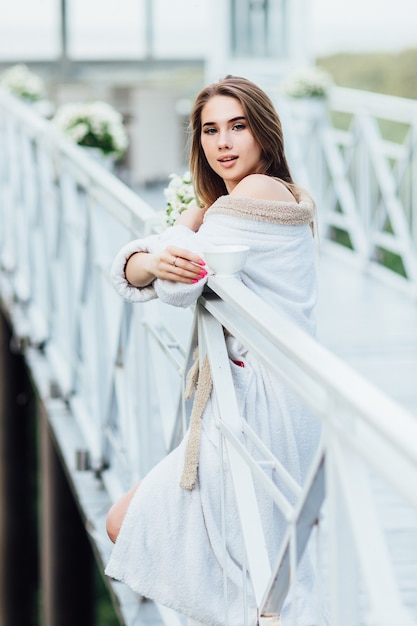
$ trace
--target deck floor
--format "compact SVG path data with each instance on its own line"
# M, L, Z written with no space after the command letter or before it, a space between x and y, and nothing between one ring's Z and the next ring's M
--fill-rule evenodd
M411 291L407 292L394 280L362 271L349 251L345 253L324 242L321 247L318 263L319 295L317 314L319 339L322 343L417 417L417 296L412 296Z
M318 262L319 300L317 311L319 338L322 343L404 407L417 418L417 298L406 292L396 283L363 271L349 252L344 252L324 243ZM388 486L374 477L375 500L402 600L417 624L417 512L395 495ZM323 530L326 536L326 523Z

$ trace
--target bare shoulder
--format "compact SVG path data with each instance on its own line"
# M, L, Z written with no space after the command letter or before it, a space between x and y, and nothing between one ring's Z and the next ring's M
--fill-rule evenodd
M295 198L285 185L276 179L263 174L252 174L247 176L238 183L231 193L231 195L237 195L265 200L269 200L291 202L295 201Z
M196 232L199 228L203 221L206 208L201 208L195 204L191 204L186 210L182 212L178 219L176 220L176 224L180 224Z

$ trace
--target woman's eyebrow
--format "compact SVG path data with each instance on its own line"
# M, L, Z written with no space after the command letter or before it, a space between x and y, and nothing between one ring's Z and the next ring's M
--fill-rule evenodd
M245 116L238 116L229 120L228 119L228 123L233 123L237 121L244 120L245 120ZM206 122L202 125L203 127L207 126L211 126L216 125L216 122Z

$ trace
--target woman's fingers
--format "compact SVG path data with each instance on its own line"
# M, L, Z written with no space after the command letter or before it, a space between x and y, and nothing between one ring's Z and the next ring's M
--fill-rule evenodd
M163 259L165 263L164 270L166 273L165 279L181 282L187 282L185 283L196 282L207 275L206 269L201 265L182 256L173 256L170 254Z
M181 259L185 262L181 264L186 267L187 263L191 263L196 264L204 268L205 263L203 259L197 254L189 250L181 248L174 246L170 246L164 251L170 254L174 259ZM179 262L177 260L176 264Z
M155 260L155 267L154 272L157 277L161 279L187 283L197 282L206 276L207 272L204 260L197 254L185 249L179 248L174 246L170 246L163 251Z

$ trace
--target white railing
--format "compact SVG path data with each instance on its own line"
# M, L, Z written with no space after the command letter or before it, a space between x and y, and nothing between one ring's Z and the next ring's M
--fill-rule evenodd
M154 301L141 306L124 303L113 290L107 273L111 260L123 242L151 231L156 214L126 187L55 133L50 125L21 104L1 94L0 245L0 293L2 309L11 317L15 338L36 370L35 381L43 376L44 399L52 413L62 400L71 419L65 428L78 428L83 449L112 501L180 441L190 410L183 398L184 380L197 342L201 358L207 353L221 416L218 425L223 451L235 479L236 497L245 545L243 559L250 574L261 616L278 614L288 588L295 598L297 562L306 545L313 554L319 573L316 592L320 606L328 604L331 623L340 626L417 624L417 499L415 485L417 474L417 424L410 415L232 278L210 277L211 292L201 297L193 311L175 309ZM279 463L240 419L232 383L222 327L240 339L258 359L295 391L322 421L324 438L304 485L296 485ZM288 521L277 563L268 564L254 489L263 489ZM69 461L67 467L89 522L89 529L104 559L110 547L104 535L101 517L81 491L80 476ZM128 598L124 617L128 626L143 623L137 599ZM263 472L265 467L283 478L292 495L290 503ZM66 437L51 412L50 418L65 459L70 437ZM248 452L241 439L251 440L257 451L255 460ZM402 560L404 532L408 533L410 550ZM316 624L327 623L321 608ZM127 590L114 585L120 598ZM161 608L162 620L173 618ZM295 612L287 623L296 624Z
M334 87L327 102L304 102L280 100L278 104L289 130L288 147L297 172L313 192L320 211L320 229L324 237L343 236L344 243L353 249L362 260L364 268L379 265L394 267L396 272L407 277L409 288L416 294L417 285L417 101L413 100ZM333 125L328 124L331 117Z

